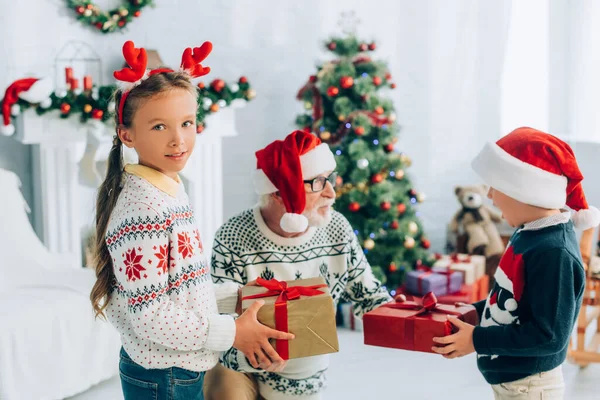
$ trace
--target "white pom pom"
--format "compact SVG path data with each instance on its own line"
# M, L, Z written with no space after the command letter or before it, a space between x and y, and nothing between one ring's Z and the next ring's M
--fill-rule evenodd
M516 310L518 305L517 301L515 299L511 298L511 299L506 300L504 306L507 311L511 312Z
M14 125L10 124L8 125L4 125L0 126L0 133L1 133L5 136L11 136L15 133L15 129Z
M234 93L238 91L239 91L239 85L235 83L230 86L231 91Z
M11 114L12 116L16 116L20 115L21 111L21 107L17 104L13 104L11 107Z
M217 102L217 103L221 108L226 107L227 104L225 100L222 99Z
M40 102L40 107L44 108L45 109L49 108L52 104L52 100L49 98L47 98Z
M285 232L292 233L298 233L306 231L308 227L308 221L306 217L300 214L285 213L280 221L280 226Z
M209 98L204 98L203 101L203 106L206 110L207 109L212 105L212 100Z
M600 211L595 207L591 206L587 209L582 209L578 211L573 213L572 218L575 227L584 230L598 226L600 223Z

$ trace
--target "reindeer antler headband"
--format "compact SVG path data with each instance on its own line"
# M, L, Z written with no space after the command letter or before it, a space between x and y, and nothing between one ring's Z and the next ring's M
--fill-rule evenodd
M123 55L128 66L118 71L114 71L114 77L119 81L125 85L118 109L119 114L119 123L123 125L123 111L126 99L129 93L132 89L150 76L159 73L174 72L172 69L162 68L151 70L147 70L147 56L145 48L135 48L133 41L126 41L123 46ZM212 50L212 43L207 41L203 43L200 47L190 48L186 48L183 53L180 68L181 71L185 71L193 78L203 76L210 72L210 68L202 66L201 62L205 60Z

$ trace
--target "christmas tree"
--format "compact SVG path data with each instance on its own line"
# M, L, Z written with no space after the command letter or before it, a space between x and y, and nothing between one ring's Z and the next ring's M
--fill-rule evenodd
M337 198L336 209L346 216L352 226L377 277L386 282L389 290L395 289L402 283L405 272L432 261L427 251L431 243L425 236L414 205L424 200L424 195L415 189L406 175L406 170L411 164L411 159L405 154L396 150L399 130L392 102L380 95L383 90L396 88L386 63L372 60L369 54L376 50L376 43L359 41L352 33L342 37L333 37L325 43L326 48L335 55L335 59L317 66L317 71L300 90L297 97L304 102L305 112L297 117L296 122L300 128L318 135L322 141L328 143L336 156L338 177L336 186Z

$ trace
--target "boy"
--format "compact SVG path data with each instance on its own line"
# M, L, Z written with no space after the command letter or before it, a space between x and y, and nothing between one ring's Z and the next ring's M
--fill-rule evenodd
M474 304L480 317L480 325L475 327L454 318L449 318L459 331L455 334L433 340L439 345L432 349L447 358L460 357L475 351L478 355L478 366L487 382L491 384L496 399L517 399L564 398L564 384L561 366L565 359L570 336L579 312L585 283L585 274L574 227L585 229L596 226L600 221L600 212L596 208L588 206L581 184L583 178L571 148L558 138L531 128L519 128L492 144L487 144L473 162L472 167L490 187L488 195L510 225L518 228L512 237L495 274L496 284L486 300ZM565 205L575 211L572 217Z

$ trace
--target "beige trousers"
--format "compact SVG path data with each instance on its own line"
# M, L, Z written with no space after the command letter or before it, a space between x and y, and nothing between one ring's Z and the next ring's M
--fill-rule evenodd
M263 400L263 397L259 394L257 381L252 375L234 371L225 367L218 363L214 368L206 373L204 384L204 395L206 400Z
M563 400L565 388L561 365L553 370L536 374L517 381L495 385L492 386L496 400L530 400L534 399L539 400Z

